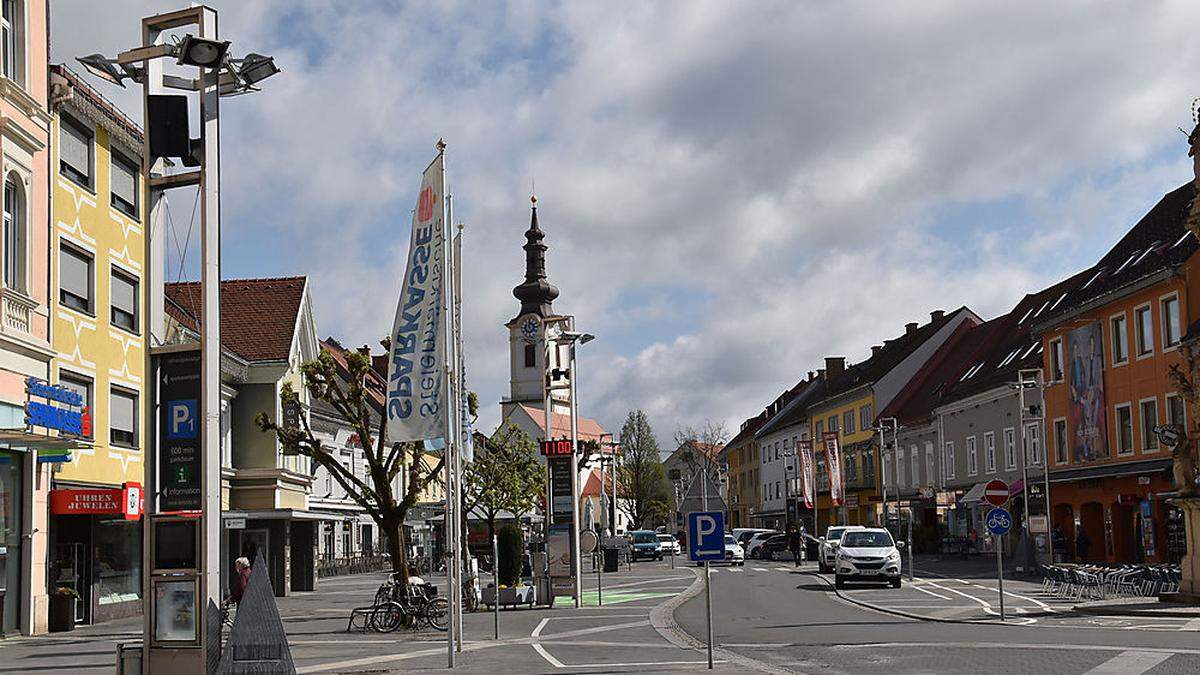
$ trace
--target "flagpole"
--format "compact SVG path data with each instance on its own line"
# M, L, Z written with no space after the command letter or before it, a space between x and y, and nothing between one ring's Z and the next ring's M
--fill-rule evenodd
M443 252L441 264L443 301L441 307L444 332L443 366L446 407L444 425L443 467L445 474L445 497L444 532L451 555L446 573L450 609L448 613L447 648L447 662L449 668L455 668L455 640L458 620L454 609L456 597L454 578L454 570L458 561L458 546L454 524L456 520L454 474L453 470L454 440L452 433L453 415L453 405L451 405L453 373L449 352L450 332L453 327L452 319L444 301L450 297L446 291L450 275L450 253L447 238L447 225L449 214L449 197L446 189L447 185L444 156L446 145L440 138L436 146L442 159L441 174L441 193L444 197L442 206L443 216L439 234Z
M453 285L451 317L454 329L450 336L453 343L452 352L455 366L455 378L454 397L451 407L454 414L453 430L455 441L454 466L456 497L456 520L455 520L458 562L456 566L456 650L461 653L463 646L463 569L467 561L463 558L464 540L464 518L462 512L462 430L463 380L461 346L461 325L460 304L461 262L459 258L458 236L452 238L450 248L453 273L450 279ZM451 217L447 221L447 229L453 231L452 210ZM448 211L453 203L448 201Z

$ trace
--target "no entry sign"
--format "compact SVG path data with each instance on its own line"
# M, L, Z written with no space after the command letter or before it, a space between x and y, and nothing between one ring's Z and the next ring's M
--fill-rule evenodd
M988 482L985 487L984 496L985 500L992 505L998 507L1002 506L1007 503L1009 496L1009 489L1006 481L995 479Z

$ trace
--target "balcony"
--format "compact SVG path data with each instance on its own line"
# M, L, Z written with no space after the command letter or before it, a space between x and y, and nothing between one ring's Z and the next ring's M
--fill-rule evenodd
M37 302L20 292L6 287L0 294L0 305L2 305L3 327L6 332L29 335L31 331L31 315L34 309L38 306Z

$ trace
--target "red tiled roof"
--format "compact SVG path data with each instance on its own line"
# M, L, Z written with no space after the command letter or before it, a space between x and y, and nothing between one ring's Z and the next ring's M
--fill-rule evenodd
M288 360L307 277L293 277L225 280L221 282L221 339L223 346L249 361ZM200 286L198 282L166 283L166 312L190 330L197 331L201 305Z
M577 421L577 432L580 440L593 440L599 442L606 433L599 423L592 419L579 417ZM551 412L551 438L570 436L570 416L561 413ZM521 409L532 418L542 432L545 433L544 411L524 404L517 404ZM601 451L608 451L606 447L602 446Z
M374 402L382 409L386 398L385 374L382 375L373 369L367 371L366 390ZM321 347L328 352L337 364L343 377L349 374L349 368L347 357L351 353L331 337L321 341Z

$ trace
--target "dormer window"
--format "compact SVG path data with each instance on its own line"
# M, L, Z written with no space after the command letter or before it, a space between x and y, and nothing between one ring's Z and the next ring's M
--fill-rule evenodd
M1100 267L1097 271L1092 278L1090 278L1088 282L1084 284L1082 288L1086 289L1099 279L1103 275L1106 270L1106 267Z

